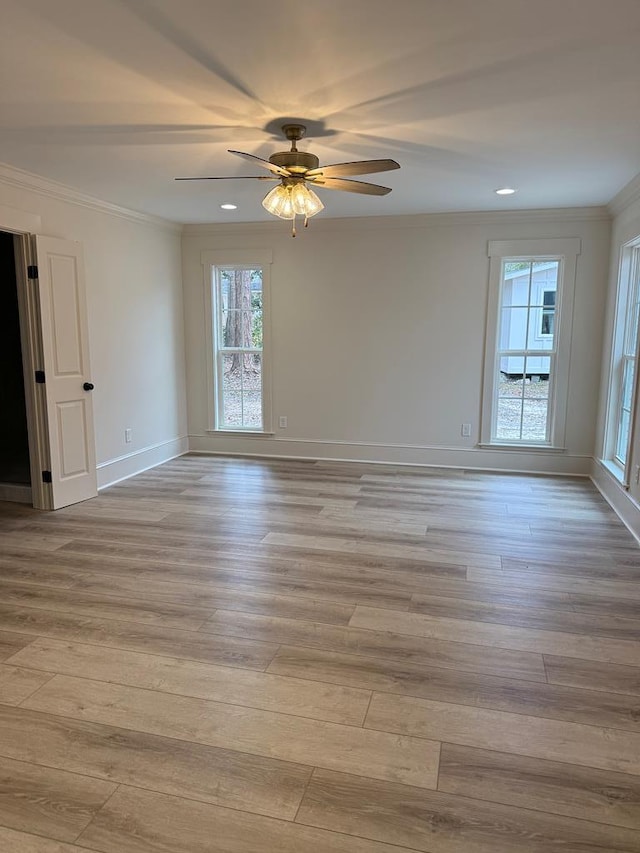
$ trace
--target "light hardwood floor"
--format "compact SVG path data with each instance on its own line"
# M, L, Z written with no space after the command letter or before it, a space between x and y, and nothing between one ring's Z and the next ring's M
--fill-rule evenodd
M640 853L640 548L587 480L352 464L183 457L102 492L96 499L51 514L0 503L0 850L4 853L572 853Z

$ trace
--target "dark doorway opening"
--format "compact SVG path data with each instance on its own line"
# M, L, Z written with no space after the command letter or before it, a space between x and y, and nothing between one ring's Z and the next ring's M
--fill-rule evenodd
M0 447L0 483L31 486L30 463L19 313L14 235L0 231Z

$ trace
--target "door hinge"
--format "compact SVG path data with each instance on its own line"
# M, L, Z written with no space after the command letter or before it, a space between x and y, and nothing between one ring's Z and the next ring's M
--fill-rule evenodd
M42 482L45 483L52 483L52 475L51 471L45 470L43 471L42 472Z
M27 275L29 280L38 279L38 267L35 265L29 265L27 268Z
M43 370L36 370L35 373L35 382L38 384L44 384L45 382L45 371Z

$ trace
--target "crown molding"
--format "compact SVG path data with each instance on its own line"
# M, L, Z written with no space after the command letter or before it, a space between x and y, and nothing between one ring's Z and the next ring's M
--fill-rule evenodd
M379 229L383 230L485 224L500 224L517 222L554 221L610 221L611 215L606 206L594 206L578 208L527 209L511 211L480 211L435 213L386 216L331 218L314 219L310 224L310 230L325 231L366 230ZM183 225L183 235L211 234L224 235L237 234L239 230L260 234L282 233L283 221L255 221L251 222L217 223L192 223Z
M608 205L608 208L612 216L618 216L635 203L640 201L640 172L612 198Z
M149 225L178 233L182 232L182 226L178 223L127 208L111 203L81 192L65 185L0 162L0 184L11 187L34 192L40 195L104 213L139 224Z

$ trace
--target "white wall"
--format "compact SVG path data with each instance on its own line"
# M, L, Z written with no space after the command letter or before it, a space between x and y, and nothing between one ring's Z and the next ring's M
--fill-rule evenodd
M41 234L82 242L86 269L90 353L92 372L99 485L103 485L186 450L186 415L180 233L177 227L97 202L32 176L4 167L0 168L0 204L41 217ZM132 428L132 443L124 443L124 428Z
M600 396L597 424L597 432L592 477L598 487L630 528L636 537L640 539L640 484L636 483L634 475L630 477L631 483L628 492L607 468L601 464L604 448L609 378L620 259L623 245L640 235L640 175L618 194L611 205L615 213L612 226L610 266L606 310ZM640 463L640 409L636 399L635 434L629 458L629 469L632 473Z
M337 220L319 217L293 240L286 221L261 225L187 226L183 234L189 445L194 450L373 460L578 473L589 473L594 443L601 347L601 334L611 222L602 209L501 214L471 214ZM539 237L581 237L583 250L578 260L566 453L500 451L477 448L488 279L487 241ZM268 439L207 433L207 389L203 267L200 258L202 251L251 247L273 249L272 295L274 436ZM472 437L461 438L461 423L472 423ZM277 429L279 415L288 416L288 430Z

